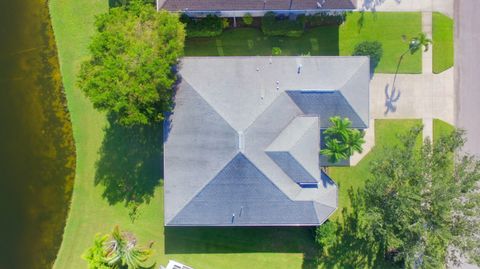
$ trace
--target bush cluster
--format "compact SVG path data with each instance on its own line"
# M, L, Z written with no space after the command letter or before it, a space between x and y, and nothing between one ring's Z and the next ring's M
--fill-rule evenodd
M279 36L298 37L302 35L304 31L305 25L305 15L299 15L295 20L291 20L288 16L276 15L272 12L267 12L262 19L262 30L265 35L270 36Z
M346 19L346 14L342 12L343 13L333 14L323 13L319 13L312 15L306 17L306 23L308 27L327 26L337 26L342 24Z
M186 26L186 32L188 37L212 37L221 35L223 31L224 27L224 21L219 17L213 15L209 15L204 18L191 18L184 14L181 16L181 20Z
M369 56L370 58L370 66L371 72L375 72L374 71L381 59L383 55L383 50L382 45L380 42L376 41L366 41L359 43L355 46L354 51L352 55L355 56Z
M252 24L253 22L253 17L250 13L246 13L243 18L243 23L248 26Z

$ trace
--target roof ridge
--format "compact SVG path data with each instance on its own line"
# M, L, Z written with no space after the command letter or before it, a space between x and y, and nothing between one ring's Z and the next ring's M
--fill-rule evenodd
M337 211L338 207L334 207L327 205L323 203L320 203L315 201L311 201L313 204L314 210L319 223L319 225L321 225L326 221ZM328 216L324 219L320 219L319 216L318 211L317 209L319 205L332 209L332 210Z
M186 82L191 88L193 90L203 99L208 106L224 120L238 135L238 130L232 126L230 122L214 107L210 104L210 103L200 92L196 90L196 88L192 86L188 80L189 79L185 79L182 75L181 79L182 81L186 81Z
M301 161L299 161L297 157L294 156L296 155L291 152L293 151L288 151L288 152L292 157L292 158L296 160L307 173L311 176L319 181L322 179L318 178L318 180L316 176L311 174L307 168L304 165L303 166ZM296 142L292 148L295 148L300 140L306 135L307 135L308 131L310 131L310 129L315 128L315 124L311 124L313 125L309 127L306 132L305 131ZM317 118L317 122L319 121L319 117L314 117ZM320 127L318 131L320 132ZM319 126L319 125L320 124L316 125ZM320 143L320 141L317 142ZM320 171L320 168L319 169Z
M347 104L357 116L361 121L364 125L368 127L369 123L365 123L365 122L362 118L358 113L357 111L352 105L349 99L343 94L343 90L347 85L349 83L354 79L352 78L361 72L361 68L362 66L367 64L368 65L370 64L369 61L365 61L367 62L363 62L352 74L345 82L342 86L337 89L337 90L346 101ZM370 114L370 109L368 109L368 114ZM370 105L370 102L368 102L368 105ZM358 56L361 57L365 57L363 56ZM355 127L354 127L352 128L357 128Z
M218 111L214 109L208 101L197 91L195 89L188 81L188 80L182 77L181 79L181 83L185 83L188 84L189 88L195 92L204 102L211 110L222 118L223 120L234 132L238 136L238 131L234 128L231 125ZM231 158L228 159L224 165L220 166L219 170L215 173L214 173L213 177L208 180L206 180L205 184L200 188L198 189L202 190L216 175L218 175L219 171L220 171L238 154L239 150L237 144L237 149ZM192 199L197 195L199 191L193 194L191 198L186 201L183 207L182 207L174 214L168 219L165 217L164 223L168 223L174 219L191 200Z
M199 188L197 192L194 193L190 199L185 202L184 206L180 208L180 210L173 215L171 217L168 221L166 220L165 219L165 224L167 224L171 222L187 205L191 203L194 198L198 196L198 195L214 178L222 171L234 160L237 155L242 154L241 152L237 150L233 155L231 158L229 158L227 162L216 172L212 178L211 178L203 184L203 186Z
M275 98L270 103L253 121L243 130L243 133L246 134L249 130L266 111L271 108L276 101L281 97L286 94L286 91L283 91ZM291 123L295 118L293 118L287 125ZM292 101L292 104L293 102L298 109L298 106ZM278 136L274 139L275 140ZM281 133L280 131L279 135Z
M215 175L212 179L211 179L198 190L185 204L176 214L171 217L171 219L164 223L167 225L171 222L191 203L192 203L195 198L208 186L210 182L214 179L232 163L236 158L240 156L244 158L261 174L265 177L266 181L270 184L289 200L294 202L295 200L292 199L279 188L275 183L271 181L267 175L252 162L248 156L242 152L239 151L235 153L235 154ZM318 219L318 214L316 214L316 215ZM315 209L314 212L317 213Z

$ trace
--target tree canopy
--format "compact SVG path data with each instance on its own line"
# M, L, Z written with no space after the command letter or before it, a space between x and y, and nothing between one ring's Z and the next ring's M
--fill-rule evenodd
M372 165L372 177L367 181L364 191L360 193L363 209L364 230L385 256L393 257L394 261L401 263L406 268L443 268L447 261L459 261L460 252L480 263L480 244L474 233L478 233L480 209L480 162L472 157L456 155L464 143L462 132L457 131L432 143L428 140L420 147L416 141L422 130L420 127L412 129L403 139L401 145L385 150L384 154Z
M79 79L79 86L97 109L114 114L118 122L124 125L146 124L163 119L162 112L168 111L172 104L171 98L176 77L172 67L176 64L183 51L185 35L183 24L179 20L178 15L164 11L156 12L154 6L146 4L140 0L131 0L128 5L111 9L108 13L99 16L96 20L97 32L94 36L89 48L91 57L82 64Z

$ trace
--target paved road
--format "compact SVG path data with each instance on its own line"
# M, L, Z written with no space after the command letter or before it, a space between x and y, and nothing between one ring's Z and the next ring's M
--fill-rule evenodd
M476 0L456 0L454 11L456 23L455 43L456 45L455 58L455 85L457 93L456 104L456 125L466 130L468 140L465 149L468 152L480 156L480 88L478 67L480 63L480 16L477 15L480 8L480 1ZM478 267L466 264L461 267L463 269L478 269Z
M480 1L476 0L458 0L455 2L456 36L456 64L455 77L457 94L456 107L457 105L456 125L461 128L467 130L467 142L465 150L470 153L480 156L480 74L479 70L480 60L480 17L478 12L480 9Z

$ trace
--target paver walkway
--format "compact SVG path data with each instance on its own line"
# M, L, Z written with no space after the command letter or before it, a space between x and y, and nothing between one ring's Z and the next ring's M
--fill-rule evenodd
M432 56L432 50L433 50L432 46L430 46L428 51L422 53L422 73L425 74L432 74L433 67ZM422 12L422 32L426 34L428 38L432 39L432 12Z

